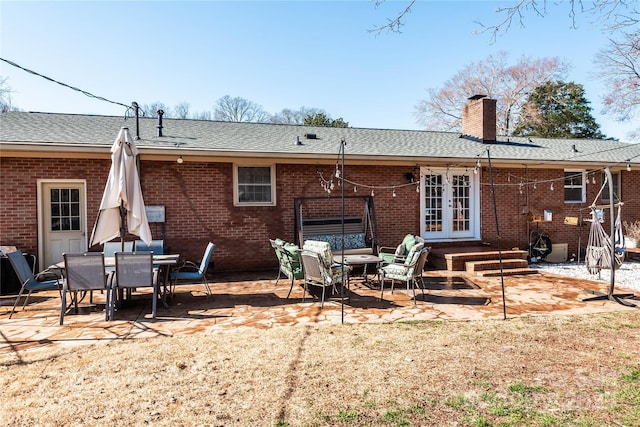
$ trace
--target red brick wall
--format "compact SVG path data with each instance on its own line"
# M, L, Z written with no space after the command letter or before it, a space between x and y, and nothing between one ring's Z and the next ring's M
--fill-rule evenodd
M553 243L568 243L568 256L577 252L579 239L582 247L586 246L589 234L589 223L577 226L564 224L564 217L589 218L590 208L603 183L602 170L589 174L586 203L564 203L564 169L509 169L495 168L494 174L500 233L503 248L518 247L526 249L530 232L536 230L547 232ZM640 188L640 171L628 172L624 169L621 173L621 197L624 203L622 214L623 220L640 220L640 198L637 193ZM482 207L482 238L493 245L497 245L496 226L490 185L483 185L481 199ZM526 214L531 210L541 213L546 209L552 210L553 222L529 223ZM490 180L488 168L482 168L482 184L488 184ZM522 186L522 193L519 185L520 181L531 184ZM595 204L609 204L598 199ZM608 209L605 209L607 221L609 220ZM604 229L609 233L608 222ZM591 183L595 176L596 184ZM552 181L554 189L550 189Z
M294 198L304 196L327 196L320 183L318 171L328 180L335 171L334 166L277 164L277 205L272 207L233 207L233 165L229 163L204 163L186 162L182 164L144 160L141 164L141 178L146 205L164 205L166 214L165 233L166 244L171 252L179 253L188 259L199 260L208 240L215 243L214 259L217 270L257 269L277 266L268 239L278 237L294 241ZM0 244L14 245L28 252L37 253L37 179L87 179L87 215L89 232L94 224L109 168L109 160L27 159L0 157ZM588 185L587 204L563 204L563 170L541 170L495 169L497 203L503 247L519 246L525 248L527 240L526 213L531 209L553 211L553 223L542 223L540 229L549 233L554 243L569 243L569 251L576 247L579 232L585 245L589 228L563 225L564 216L579 216L579 208L590 205L601 184L601 172L596 174L597 185ZM375 189L374 203L377 219L379 244L394 247L408 233L419 233L419 195L413 186L397 187L394 198L392 188ZM348 166L347 180L380 187L406 184L405 172L411 171L409 167L375 166ZM640 171L622 172L622 195L625 200L624 218L640 220L640 199L631 189L640 189ZM482 240L496 244L495 222L490 187L482 184ZM312 216L340 216L340 200L327 200L305 205L305 212ZM556 179L553 192L549 190L549 182L538 184L536 190L531 186L520 195L516 177L528 177L529 181ZM364 211L364 205L348 201L347 215L360 216ZM488 169L484 168L481 175L483 184L489 182ZM354 194L352 184L346 184L345 195ZM370 189L359 187L357 194L370 194ZM335 186L331 196L340 196L340 187ZM159 228L152 226L153 237L158 237Z
M110 160L24 158L14 158L0 157L0 244L5 245L13 245L26 252L37 254L38 233L37 202L37 179L87 179L87 218L89 231L92 229L103 193L106 178L110 165Z

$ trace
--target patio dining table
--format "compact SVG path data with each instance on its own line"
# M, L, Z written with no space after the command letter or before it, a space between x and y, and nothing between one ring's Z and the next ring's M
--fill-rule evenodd
M172 266L177 265L180 255L181 254L166 254L164 255L153 255L153 266L158 266L159 272L158 276L161 282L157 285L162 287L161 296L162 302L165 308L169 306L166 301L166 295L169 284L169 274ZM104 257L105 273L106 275L110 270L112 271L116 264L115 257ZM57 269L64 273L65 266L63 260L49 267Z

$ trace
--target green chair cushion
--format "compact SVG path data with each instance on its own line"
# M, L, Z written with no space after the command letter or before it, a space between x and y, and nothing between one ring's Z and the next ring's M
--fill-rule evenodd
M408 253L417 242L417 241L414 236L415 235L409 234L407 235L406 235L402 242L403 243L405 247L406 253Z

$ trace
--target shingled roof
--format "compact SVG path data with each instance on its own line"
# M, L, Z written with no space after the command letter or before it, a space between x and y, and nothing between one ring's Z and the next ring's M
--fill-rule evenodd
M610 140L526 138L518 137L498 137L495 144L487 144L472 138L462 137L460 133L427 131L354 128L311 127L307 126L172 119L163 119L163 136L157 136L158 119L140 118L138 131L140 138L137 144L141 154L189 154L240 157L265 157L295 159L336 159L342 139L346 142L345 157L349 159L379 161L473 161L477 158L486 156L487 148L496 163L533 164L592 164L600 166L630 163L634 165L640 164L640 145ZM0 115L0 148L4 151L36 151L71 150L77 152L107 152L121 127L128 126L132 135L136 135L136 119L121 117L27 112L8 112Z

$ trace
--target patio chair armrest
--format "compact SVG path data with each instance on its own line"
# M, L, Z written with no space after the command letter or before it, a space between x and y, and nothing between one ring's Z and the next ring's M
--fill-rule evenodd
M176 272L178 272L183 270L184 269L195 269L197 272L199 269L199 265L191 261L184 261L182 264L176 267L171 271Z
M383 253L394 254L397 248L391 247L380 246L379 248L378 246L378 253Z
M40 282L45 281L56 280L61 281L64 277L64 268L55 265L51 265L43 270L36 274L35 275L35 279Z

